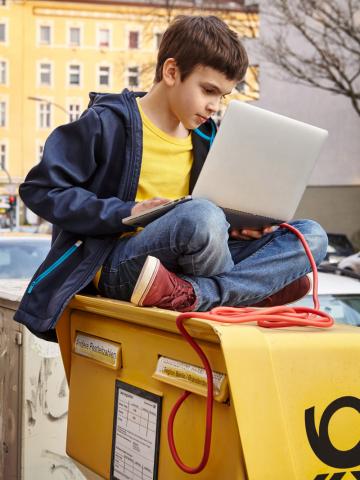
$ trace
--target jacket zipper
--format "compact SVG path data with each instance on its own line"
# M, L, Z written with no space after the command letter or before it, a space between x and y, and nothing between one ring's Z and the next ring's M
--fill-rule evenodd
M193 131L202 138L206 140L210 143L210 147L211 146L214 140L216 134L216 130L214 124L215 123L211 123L212 132L210 137L204 133L198 128Z
M131 141L130 152L130 160L129 165L130 163L133 172L130 172L130 167L126 173L126 179L125 183L127 187L127 191L126 191L124 196L126 200L131 200L132 186L134 180L129 180L133 175L130 174L134 174L134 165L136 165L135 158L136 160L136 155L134 147L136 144L136 138L135 136L136 128L131 128L131 132L130 137ZM125 97L125 99L129 113L130 121L131 126L133 127L135 123L135 119L136 113L135 114L131 108L131 103L133 100L136 104L136 98L129 98ZM135 191L133 197L135 198L136 193ZM138 171L138 180L140 174ZM141 169L141 162L140 167ZM140 117L140 112L139 115Z
M28 294L30 294L36 285L40 282L49 274L54 270L62 263L71 255L72 255L83 242L84 241L78 240L75 244L70 247L61 257L52 264L42 273L32 281L27 291Z

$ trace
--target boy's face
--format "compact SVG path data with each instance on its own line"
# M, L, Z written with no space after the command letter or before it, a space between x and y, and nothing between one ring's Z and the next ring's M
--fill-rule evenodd
M222 73L210 67L200 65L195 67L189 76L183 81L181 81L179 68L175 67L173 81L169 89L169 102L172 112L186 128L190 130L195 129L207 120L211 116L219 110L221 101L224 96L230 94L237 83L235 80L230 80Z

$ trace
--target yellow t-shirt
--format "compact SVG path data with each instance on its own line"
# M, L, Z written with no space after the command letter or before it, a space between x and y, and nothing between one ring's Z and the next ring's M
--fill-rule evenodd
M138 187L136 195L136 201L141 201L155 197L162 197L171 199L175 199L189 194L189 184L190 176L193 160L193 150L191 133L185 139L172 137L158 128L145 114L142 109L138 98L137 101L143 125L143 149L141 170Z
M179 198L189 194L189 186L190 176L193 160L193 149L191 133L185 139L172 137L160 129L145 115L137 97L137 102L141 117L143 126L143 144L142 161L139 182L135 200L138 202L156 197L162 197L172 199ZM101 268L97 273L94 279L94 283L97 288L100 277ZM136 232L122 234L122 236L134 235Z

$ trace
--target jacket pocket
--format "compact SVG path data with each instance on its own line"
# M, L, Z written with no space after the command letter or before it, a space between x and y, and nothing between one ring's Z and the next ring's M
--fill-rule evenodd
M69 249L65 251L63 255L60 257L47 268L38 276L33 280L28 288L27 293L30 294L36 286L39 283L48 275L57 268L73 254L79 247L83 242L82 240L78 240Z

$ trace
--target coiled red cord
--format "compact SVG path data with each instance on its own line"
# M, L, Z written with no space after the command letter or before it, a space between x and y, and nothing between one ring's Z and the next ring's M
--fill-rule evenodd
M191 392L185 391L177 401L170 412L167 431L170 450L174 460L180 469L189 474L196 474L203 470L207 463L210 452L212 425L213 401L213 379L211 367L205 354L201 348L190 335L185 328L184 323L188 318L196 318L209 320L222 323L244 323L255 322L259 326L267 328L277 328L293 326L310 326L322 328L327 328L332 326L334 322L333 318L326 313L319 310L318 289L318 278L316 265L309 247L303 235L295 227L283 222L279 227L288 229L297 235L303 246L310 262L313 274L313 296L314 308L281 306L264 308L245 307L241 308L227 307L217 307L208 312L188 312L180 314L176 320L177 327L183 336L199 356L206 372L207 378L206 426L203 455L199 465L195 467L189 467L182 462L176 450L173 431L175 417L179 408Z

